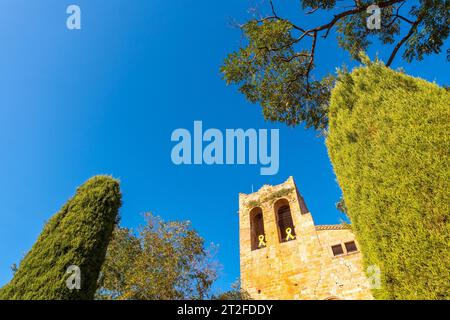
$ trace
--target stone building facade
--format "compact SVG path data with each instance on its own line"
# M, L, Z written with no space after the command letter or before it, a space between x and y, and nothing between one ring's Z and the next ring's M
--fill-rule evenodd
M240 259L241 277L241 285L253 299L373 299L370 288L370 283L363 270L361 254L354 236L348 227L341 225L316 225L299 192L292 177L285 182L275 186L264 185L258 192L250 194L239 194Z

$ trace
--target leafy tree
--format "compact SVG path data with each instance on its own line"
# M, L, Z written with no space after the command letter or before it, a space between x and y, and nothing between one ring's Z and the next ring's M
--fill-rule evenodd
M251 300L251 298L249 294L246 290L242 289L240 284L240 280L239 279L233 283L230 290L214 296L211 298L214 300Z
M329 131L326 142L330 157L345 200L345 207L360 245L366 267L376 264L381 270L381 288L373 290L375 297L381 299L450 299L450 208L449 204L450 194L450 122L450 92L432 83L391 70L380 63L374 63L367 67L356 68L351 74L342 75L331 97Z
M205 247L204 241L196 231L192 229L189 221L164 221L159 217L146 213L146 225L140 228L136 236L132 230L125 228L116 228L113 238L108 248L106 260L103 266L100 281L100 288L97 294L97 299L140 300L204 299L208 297L211 286L217 276L217 268L213 252Z
M308 127L326 130L328 122L328 107L330 91L334 85L335 77L330 75L326 76L321 79L315 79L312 74L316 65L316 53L319 41L329 38L332 30L336 31L339 46L349 52L356 60L360 51L365 51L376 38L388 50L386 66L390 66L400 50L404 48L402 57L405 61L422 60L425 55L441 52L442 46L450 31L450 2L443 0L419 0L415 1L397 0L360 0L346 1L326 0L300 0L301 8L309 15L322 15L323 20L332 15L327 23L312 27L302 26L298 22L281 17L275 9L274 1L269 0L269 14L251 20L240 26L246 41L242 47L228 56L221 70L227 83L239 85L239 90L253 103L261 104L264 117L272 121L280 121L288 125L293 126L303 123ZM371 13L367 13L368 6L377 4L381 11L381 29L368 29L366 20Z
M346 206L344 198L341 197L339 201L336 204L336 209L341 213L347 216L347 206Z
M11 266L11 270L13 273L14 274L17 272L18 268L16 263L13 263Z
M12 281L0 290L0 299L12 299L27 300L31 299L42 300L93 299L96 289L98 275L105 257L106 249L111 237L121 204L121 196L119 182L108 176L95 176L79 187L74 197L67 202L59 212L49 220L35 244L20 264L13 277ZM81 279L80 288L70 290L66 283L71 274L66 272L71 265L79 267Z

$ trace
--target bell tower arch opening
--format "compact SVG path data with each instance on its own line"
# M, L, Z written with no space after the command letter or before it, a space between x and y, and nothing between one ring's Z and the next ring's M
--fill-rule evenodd
M264 225L264 221L262 209L259 207L254 207L250 212L250 218L251 246L251 250L256 250L261 248L266 247L266 243Z
M285 242L293 240L296 238L295 228L292 217L291 208L288 200L283 198L278 200L274 204L274 208L276 216L276 220L278 229L279 239L280 242Z

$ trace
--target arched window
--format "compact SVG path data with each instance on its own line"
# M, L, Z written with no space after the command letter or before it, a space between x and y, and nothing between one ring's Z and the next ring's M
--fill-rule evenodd
M290 208L288 201L284 199L278 201L275 205L277 221L278 228L279 230L280 242L285 242L296 239L295 227L294 226Z
M251 249L254 250L262 248L266 246L266 242L264 228L264 221L262 211L262 209L258 207L253 209L250 213L251 235Z

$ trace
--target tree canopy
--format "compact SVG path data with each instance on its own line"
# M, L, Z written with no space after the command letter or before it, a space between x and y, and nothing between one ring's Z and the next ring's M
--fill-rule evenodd
M118 218L118 212L121 205L121 196L119 182L108 176L97 176L90 179L78 189L74 197L69 200L58 213L54 215L46 225L35 244L16 269L13 279L0 290L0 299L11 300L89 300L94 298L99 272L105 257L106 250ZM68 281L75 273L69 272L72 266L78 267L80 284L69 288Z
M191 226L189 221L164 221L159 217L149 213L145 215L147 223L139 228L136 233L130 229L118 227L115 231L107 252L106 259L99 282L98 299L119 300L167 300L190 299L204 299L209 297L211 286L216 278L218 265L214 258L214 248L207 248L203 239Z
M317 42L328 40L332 30L336 33L339 46L349 52L354 59L358 59L360 52L368 49L374 40L378 40L386 51L382 56L386 56L386 65L390 66L399 52L403 49L402 57L405 61L422 60L424 56L441 52L442 46L449 34L450 26L450 2L443 0L419 0L415 1L397 0L379 1L367 0L339 1L333 0L299 0L303 14L314 15L333 16L326 23L316 26L305 26L291 19L284 18L277 13L275 0L268 0L268 14L250 20L240 26L246 41L240 49L228 55L221 70L227 83L238 85L241 92L253 103L259 103L262 107L264 118L273 121L279 121L291 126L303 123L308 127L319 129L327 129L328 119L327 112L331 89L334 85L335 75L329 75L317 80L313 75L314 69L319 64L316 60ZM381 10L381 24L379 29L368 29L366 20L372 14L366 10L375 3ZM302 16L299 10L299 20ZM297 6L292 10L298 10Z
M379 299L450 299L450 202L450 141L448 133L450 129L450 92L432 83L391 70L380 63L374 63L366 67L360 67L341 77L332 92L330 107L330 126L326 142L332 164L345 201L341 203L351 222L363 255L365 267L376 266L381 269L381 287L373 290L374 296Z
M231 286L230 290L221 293L217 295L212 296L212 300L251 300L251 298L248 292L241 287L241 283L240 279L237 279Z

